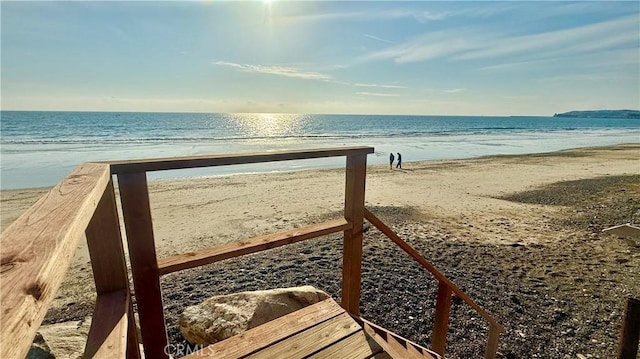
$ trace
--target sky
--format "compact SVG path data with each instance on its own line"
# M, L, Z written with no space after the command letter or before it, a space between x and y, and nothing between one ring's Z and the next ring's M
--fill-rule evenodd
M549 115L572 110L640 108L640 1L523 2L449 1L439 2L335 1L202 1L140 1L10 2L1 1L1 110L300 113L451 115Z

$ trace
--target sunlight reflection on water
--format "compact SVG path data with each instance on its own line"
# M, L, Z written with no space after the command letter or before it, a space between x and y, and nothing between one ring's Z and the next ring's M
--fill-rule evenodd
M248 137L258 138L271 137L282 137L298 135L302 133L305 126L305 122L308 121L308 116L300 114L281 114L259 113L253 114L230 114L229 117L236 129L244 134Z

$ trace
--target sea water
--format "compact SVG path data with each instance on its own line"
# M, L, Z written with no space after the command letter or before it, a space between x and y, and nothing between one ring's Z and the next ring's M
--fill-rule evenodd
M12 189L54 185L81 162L149 158L348 146L373 146L376 152L367 159L369 164L388 164L389 153L402 153L403 162L422 160L468 158L490 155L536 153L588 146L598 146L640 142L640 119L594 118L526 117L343 115L175 113L49 112L1 111L0 189ZM344 166L344 158L319 159L160 172L150 173L149 178L170 178L225 175L237 173L282 171L312 168Z

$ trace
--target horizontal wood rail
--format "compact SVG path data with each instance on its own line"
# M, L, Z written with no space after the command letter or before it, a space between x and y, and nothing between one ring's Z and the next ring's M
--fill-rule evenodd
M253 238L246 240L238 241L209 248L200 251L177 255L158 260L158 266L160 274L163 275L173 272L200 266L235 257L270 249L289 244L350 229L351 225L343 218L332 220L317 224Z
M374 152L373 147L360 146L362 147L346 147L322 149L304 150L297 150L251 153L230 154L164 158L137 160L109 161L105 163L111 164L111 172L114 174L168 170L204 167L222 166L231 165L281 161L357 155L366 155Z
M24 358L37 331L62 281L72 259L76 248L111 178L108 164L87 163L78 167L30 208L3 232L1 242L0 300L2 307L0 318L0 358Z
M89 332L84 354L84 358L125 358L127 354L127 336L130 302L129 293L125 290L119 290L113 292L100 295L97 297L91 325Z
M384 234L434 276L439 282L438 296L436 306L436 311L434 325L434 330L432 334L432 349L440 355L444 355L444 352L448 323L451 295L453 293L463 300L485 319L490 324L489 337L485 355L486 358L495 358L499 333L504 331L504 327L497 322L490 314L481 307L434 266L423 257L372 213L366 207L364 210L364 217L373 225Z

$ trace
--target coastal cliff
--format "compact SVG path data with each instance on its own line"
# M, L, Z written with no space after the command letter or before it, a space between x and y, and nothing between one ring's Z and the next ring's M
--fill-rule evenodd
M622 110L601 110L579 111L573 111L562 113L557 113L552 116L554 117L561 117L584 118L621 118L636 119L640 119L640 111L636 110L631 110L626 109Z

